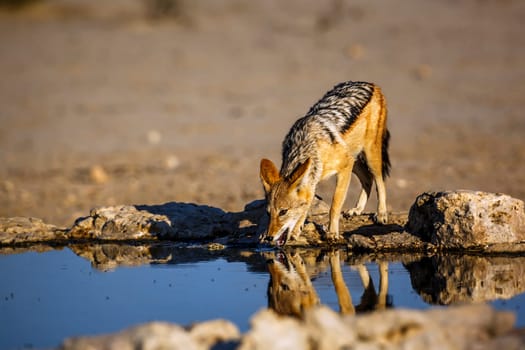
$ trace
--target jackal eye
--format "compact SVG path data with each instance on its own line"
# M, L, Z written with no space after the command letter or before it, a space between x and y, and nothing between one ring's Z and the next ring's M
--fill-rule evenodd
M288 210L289 209L281 209L278 214L279 216L283 216L287 214Z

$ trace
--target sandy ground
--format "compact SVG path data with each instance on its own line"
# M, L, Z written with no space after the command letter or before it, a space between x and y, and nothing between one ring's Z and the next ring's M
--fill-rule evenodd
M93 206L120 204L158 204L171 201L194 202L236 211L263 194L258 176L259 158L268 157L280 164L280 143L293 122L337 82L348 80L365 80L380 84L388 100L393 171L387 185L389 211L407 211L417 195L426 190L467 189L502 192L525 200L525 24L525 2L519 0L353 1L290 1L210 0L181 1L177 17L160 20L146 16L142 1L48 0L16 12L0 10L0 216L34 216L58 225L71 225L75 218L86 215ZM354 179L346 206L353 206L359 183ZM318 188L321 195L329 199L333 183L329 181ZM374 210L375 194L367 209Z

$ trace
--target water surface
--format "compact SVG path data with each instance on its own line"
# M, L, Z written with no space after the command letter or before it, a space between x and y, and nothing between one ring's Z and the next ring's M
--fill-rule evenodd
M522 273L524 258L445 257L359 256L348 255L345 251L327 252L311 250L253 252L238 250L209 251L201 248L179 248L167 245L142 246L84 245L41 253L27 252L0 256L0 349L7 349L56 347L66 337L114 332L130 326L150 321L169 321L186 325L195 322L218 318L230 319L243 331L248 330L250 317L258 310L268 307L268 298L276 298L278 306L287 309L286 293L293 293L296 288L308 288L301 294L310 293L335 310L340 311L339 295L334 285L333 267L339 266L341 275L356 311L394 307L425 309L434 304L446 305L468 301L490 301L497 309L513 310L518 314L518 326L525 326L525 314L520 307L525 301ZM270 277L275 278L287 278L287 285L283 282L269 290ZM308 277L306 281L297 278L301 263ZM279 266L278 276L267 267L270 261ZM366 276L370 277L371 285L364 287ZM378 269L387 266L386 274L381 275Z

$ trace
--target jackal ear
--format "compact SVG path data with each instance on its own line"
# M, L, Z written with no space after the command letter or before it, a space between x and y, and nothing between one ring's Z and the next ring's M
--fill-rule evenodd
M260 163L260 176L265 192L268 193L270 192L271 188L275 183L279 181L280 177L278 170L272 161L267 159L262 159Z
M311 158L308 158L308 159L296 167L289 177L289 181L291 185L292 188L296 188L300 186L305 179L305 175L306 175L309 169L312 162Z

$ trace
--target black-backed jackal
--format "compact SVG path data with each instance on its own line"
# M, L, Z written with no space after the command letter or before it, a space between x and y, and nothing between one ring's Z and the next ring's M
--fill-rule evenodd
M390 167L388 148L390 135L386 125L387 119L386 102L380 88L372 83L348 81L337 85L312 107L304 117L296 121L283 141L282 154L282 165L279 172L273 162L262 158L260 166L260 177L265 191L270 219L268 229L260 239L281 245L285 244L289 238L298 239L319 182L335 174L336 178L336 186L329 214L330 219L328 228L331 239L339 239L339 218L350 182L352 172L356 174L363 186L355 208L349 214L357 215L364 211L374 180L377 188L378 205L375 221L382 224L387 223L386 193L384 180L389 175Z

